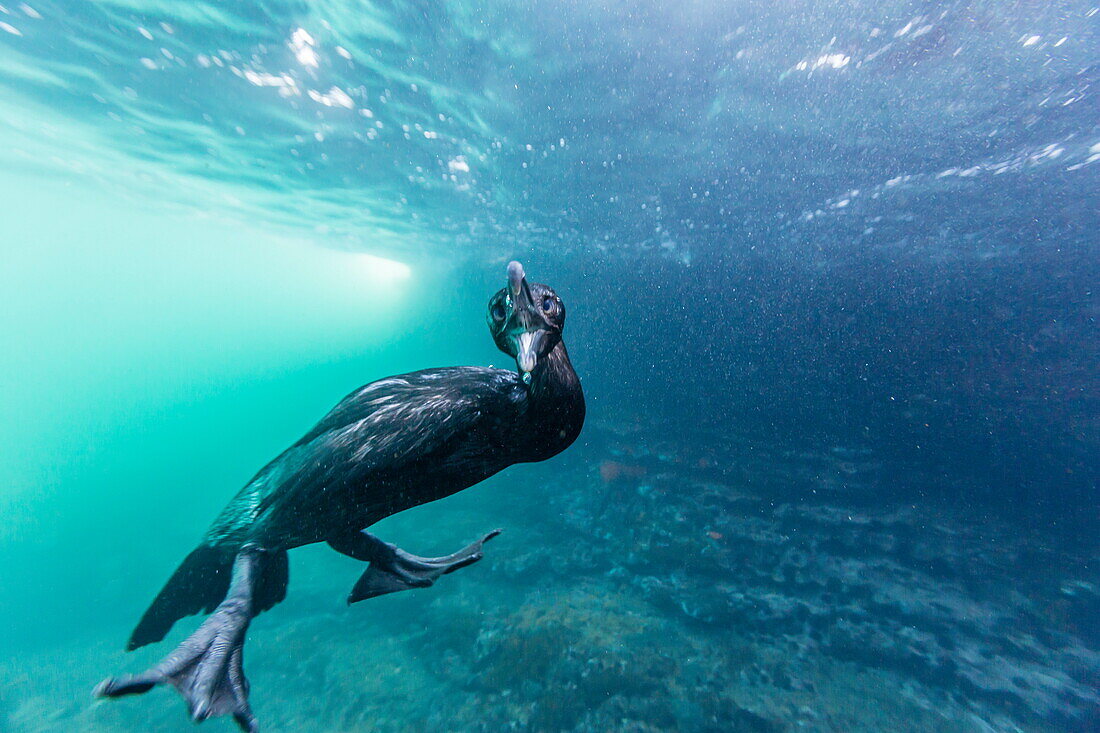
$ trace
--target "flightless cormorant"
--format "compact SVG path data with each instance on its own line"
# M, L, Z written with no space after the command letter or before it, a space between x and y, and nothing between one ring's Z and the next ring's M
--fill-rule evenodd
M338 551L370 564L347 597L350 603L396 591L429 586L440 576L480 560L482 544L500 531L493 531L452 555L433 558L417 557L368 533L364 528L392 514L444 497L471 486L513 464L546 460L568 447L580 433L585 413L583 394L561 338L566 309L550 286L528 283L521 264L508 264L508 285L490 299L487 320L496 345L516 360L518 371L478 367L437 368L391 377L366 385L346 397L307 434L259 471L232 499L160 592L131 634L128 651L163 639L176 621L189 614L212 612L199 628L157 664L139 675L106 679L95 688L96 697L116 697L144 692L168 682L182 694L195 721L231 713L245 731L259 730L248 701L249 684L242 669L244 635L252 618L283 600L287 589L289 549L324 541Z

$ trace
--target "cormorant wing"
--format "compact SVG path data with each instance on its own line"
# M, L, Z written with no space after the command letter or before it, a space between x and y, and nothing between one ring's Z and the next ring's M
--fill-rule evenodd
M240 493L251 494L256 515L276 504L297 506L310 492L334 487L353 476L359 480L373 472L398 470L409 461L434 453L455 438L489 421L514 419L522 408L526 392L514 371L476 367L457 367L416 372L373 382L348 395L309 432L266 467Z

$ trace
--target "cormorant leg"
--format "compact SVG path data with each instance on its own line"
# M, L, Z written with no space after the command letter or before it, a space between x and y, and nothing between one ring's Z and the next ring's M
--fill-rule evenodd
M378 538L365 530L329 541L330 546L340 552L356 559L369 562L369 566L353 588L348 598L348 604L394 592L430 586L441 576L476 562L482 558L482 544L501 533L501 529L496 529L460 550L450 555L432 558L416 556Z
M115 697L143 693L155 686L166 682L174 686L186 700L191 717L197 722L213 717L231 714L243 730L256 733L258 727L248 701L249 684L243 673L243 644L246 631L253 615L253 591L256 580L263 572L264 551L254 546L247 546L235 557L230 587L226 597L200 627L159 663L141 674L104 680L96 688L93 694L97 697Z

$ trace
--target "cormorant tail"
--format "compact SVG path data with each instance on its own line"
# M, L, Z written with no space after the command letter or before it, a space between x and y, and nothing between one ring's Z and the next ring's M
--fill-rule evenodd
M206 545L202 545L189 554L173 574L147 610L133 631L127 645L127 650L132 650L163 639L179 619L190 615L212 612L226 595L230 582L235 553ZM285 598L288 581L288 555L284 552L270 553L256 584L253 605L256 614L269 609Z

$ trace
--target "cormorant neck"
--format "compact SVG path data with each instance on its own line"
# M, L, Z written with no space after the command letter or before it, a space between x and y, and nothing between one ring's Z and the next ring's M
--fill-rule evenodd
M529 388L531 410L528 417L533 423L535 439L540 448L533 454L540 456L536 460L554 455L570 445L578 437L584 422L586 409L580 382L570 362L564 343L559 342L551 352L538 360Z
M570 362L564 342L560 341L550 353L539 359L534 370L531 374L530 392L535 401L540 403L544 402L557 403L564 399L570 399L581 395L580 382Z

